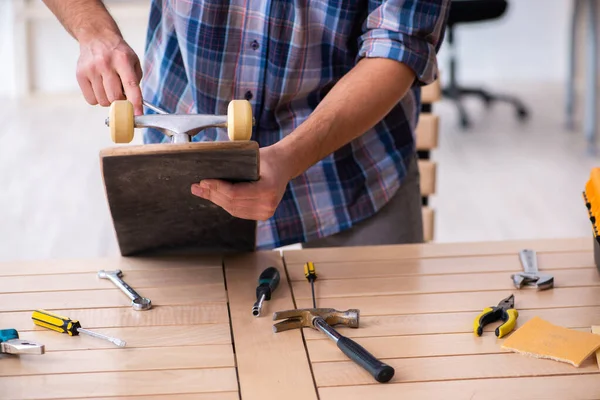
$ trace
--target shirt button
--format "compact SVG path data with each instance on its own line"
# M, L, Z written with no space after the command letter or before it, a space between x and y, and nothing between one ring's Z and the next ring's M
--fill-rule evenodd
M259 47L259 43L255 40L254 39L251 43L251 47L253 50L257 50Z
M249 101L250 100L253 98L253 93L251 91L247 91L245 94L245 99Z

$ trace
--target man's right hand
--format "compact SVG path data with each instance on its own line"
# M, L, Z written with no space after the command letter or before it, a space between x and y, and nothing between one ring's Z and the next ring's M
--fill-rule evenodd
M113 101L126 99L133 103L135 116L143 114L141 89L139 85L142 77L142 70L138 56L120 35L111 35L107 37L99 36L80 40L80 55L77 65L77 81L87 102L92 105L110 106Z

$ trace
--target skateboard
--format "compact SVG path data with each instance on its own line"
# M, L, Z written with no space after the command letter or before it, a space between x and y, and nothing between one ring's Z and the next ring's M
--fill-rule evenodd
M109 127L112 141L119 145L100 150L100 168L107 201L121 256L129 256L162 253L213 253L254 251L255 247L256 221L245 220L234 217L220 207L191 193L191 185L207 178L213 178L236 182L255 181L259 179L259 145L250 140L254 121L250 104L245 100L232 100L228 106L227 115L170 114L144 101L145 105L157 113L134 116L132 104L126 100L118 100L111 104L108 117L105 123ZM134 145L122 145L132 142L134 135L134 128L154 127L169 137L169 143ZM207 127L227 128L229 141L201 142L191 142L192 137Z

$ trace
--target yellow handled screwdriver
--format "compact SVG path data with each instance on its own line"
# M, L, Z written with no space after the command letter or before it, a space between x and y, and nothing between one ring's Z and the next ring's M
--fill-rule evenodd
M313 308L316 308L316 302L314 288L314 282L317 278L316 272L315 270L314 263L312 262L307 262L304 266L304 272L305 276L310 283L311 283L311 287L313 304Z
M82 328L78 320L73 320L67 317L62 316L43 310L37 310L33 312L32 317L34 324L39 326L72 336L77 336L81 333L83 333L96 338L106 340L120 347L125 347L126 342L120 339L111 337L93 332Z

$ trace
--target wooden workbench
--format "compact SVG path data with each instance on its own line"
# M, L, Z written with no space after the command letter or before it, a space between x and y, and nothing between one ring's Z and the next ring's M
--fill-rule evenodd
M0 356L0 399L29 399L88 398L101 399L303 399L459 399L600 398L600 372L593 355L579 368L555 361L535 359L503 350L489 326L482 338L472 335L473 318L483 309L514 293L519 316L517 328L530 318L537 315L557 325L589 331L591 325L600 324L600 275L594 266L591 239L580 239L466 244L429 244L369 248L296 250L221 257L122 258L102 260L61 260L0 264L0 328L18 328L21 337L46 344L46 354L37 356ZM313 260L319 277L316 283L317 306L361 310L360 328L338 328L396 369L392 382L381 385L345 357L322 333L310 330L272 333L272 311L311 306L310 288L303 275L303 263ZM85 336L71 337L33 326L30 312L39 307L80 319L82 326L127 340L127 348L117 348L110 343ZM513 289L510 273L521 270L517 252L525 247L537 250L540 269L555 275L555 289L542 292ZM251 315L257 275L270 264L282 271L281 285L258 319ZM132 311L126 297L108 281L95 277L99 269L122 269L124 280L155 304L150 311Z

